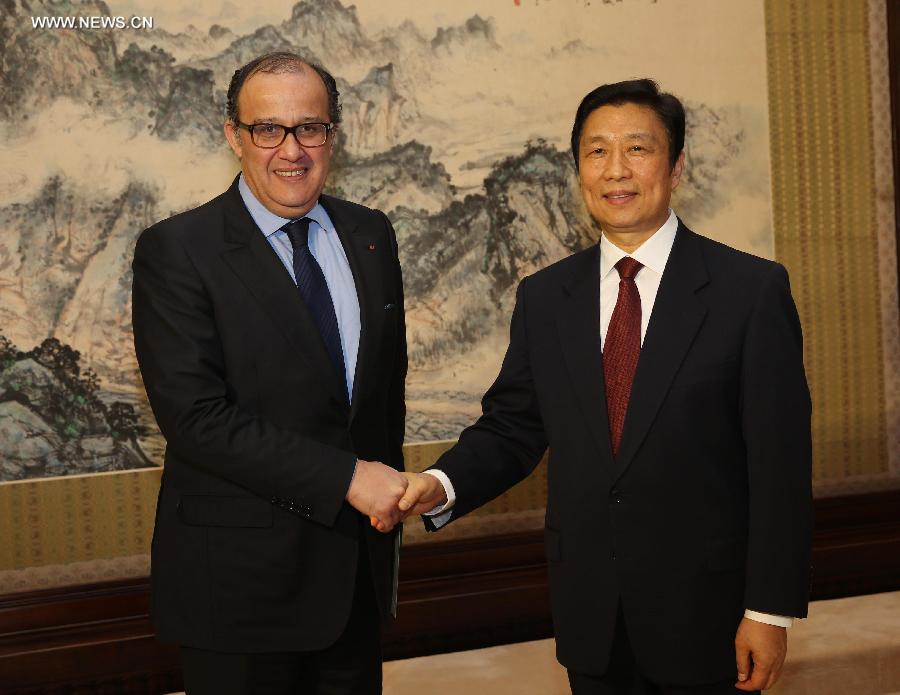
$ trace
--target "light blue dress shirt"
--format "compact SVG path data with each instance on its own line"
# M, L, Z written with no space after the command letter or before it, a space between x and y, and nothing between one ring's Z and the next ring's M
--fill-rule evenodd
M317 203L305 216L313 220L309 227L309 246L311 253L322 269L334 306L341 340L349 399L352 394L359 346L361 325L359 303L355 283L345 251L332 222L321 204ZM254 195L241 174L238 186L243 201L252 218L281 261L295 284L292 245L286 233L281 228L292 220L276 215L263 206Z

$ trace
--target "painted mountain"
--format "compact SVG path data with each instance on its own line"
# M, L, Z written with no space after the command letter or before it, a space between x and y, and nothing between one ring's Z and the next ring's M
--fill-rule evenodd
M238 169L222 139L224 92L233 69L261 52L286 48L322 62L340 79L344 121L330 192L386 211L398 231L406 285L410 358L408 441L452 438L477 415L480 395L493 379L502 357L516 285L523 276L594 242L598 233L583 210L566 141L568 122L582 92L547 76L595 69L597 50L577 40L554 46L503 44L495 19L477 15L427 34L408 20L368 33L353 8L335 0L301 0L286 16L241 35L220 24L146 33L99 30L34 31L28 18L35 15L110 15L104 2L4 0L0 26L0 122L6 170L0 179L0 336L0 480L137 467L159 462L162 445L146 403L134 360L130 321L130 263L136 236L155 221L208 200L226 187ZM737 107L690 103L690 169L677 210L689 220L711 219L726 203L729 188L766 188L736 165L747 153L747 129L754 118ZM533 57L535 89L522 91L505 69L526 52ZM68 423L58 403L83 401Z

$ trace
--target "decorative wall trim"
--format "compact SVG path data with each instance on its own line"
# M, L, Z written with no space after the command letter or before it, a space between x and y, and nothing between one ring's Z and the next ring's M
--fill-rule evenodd
M872 160L876 195L874 209L878 240L878 274L880 285L884 381L885 386L884 403L888 468L896 481L900 475L900 303L898 263L898 237L900 226L895 199L900 189L896 179L900 171L894 161L897 156L897 140L892 124L897 124L897 117L892 118L891 105L896 104L897 76L890 73L897 68L891 60L891 41L894 45L895 60L898 37L889 36L888 15L897 16L896 7L889 11L884 0L868 0L869 62L872 105L872 128L875 143ZM891 150L880 144L889 140L895 144Z
M0 597L0 680L6 693L51 692L63 686L81 686L98 693L101 684L116 692L170 692L181 688L176 648L155 642L149 620L149 581L145 578L37 591ZM411 545L405 551L401 570L399 620L386 632L384 644L385 658L394 659L549 637L552 631L542 531L519 532ZM818 500L813 559L813 599L824 599L900 589L900 490Z
M895 444L900 426L897 402L900 375L895 265L895 245L890 158L885 156L892 131L887 106L889 99L886 36L884 30L885 0L766 0L766 13L772 196L776 259L790 270L793 294L804 328L804 360L813 402L813 470L817 497L900 487Z

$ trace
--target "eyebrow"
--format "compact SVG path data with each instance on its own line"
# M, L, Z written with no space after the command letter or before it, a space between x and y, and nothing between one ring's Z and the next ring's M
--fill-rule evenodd
M252 124L274 123L278 124L279 119L274 116L268 116L259 118L253 120ZM317 123L321 122L319 116L309 116L309 115L302 118L298 123Z
M638 132L634 133L628 133L621 139L630 140L654 141L657 139L653 134L644 132ZM597 142L603 142L611 140L606 135L598 135L590 136L585 140L590 143Z

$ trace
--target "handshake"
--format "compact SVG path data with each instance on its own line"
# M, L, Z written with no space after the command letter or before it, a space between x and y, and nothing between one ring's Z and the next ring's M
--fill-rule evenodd
M447 502L447 496L442 484L435 476L408 472L402 473L382 463L359 459L357 463L355 472L346 497L348 503L363 514L369 517L371 525L379 531L385 533L390 532L397 524L411 515L419 515Z

